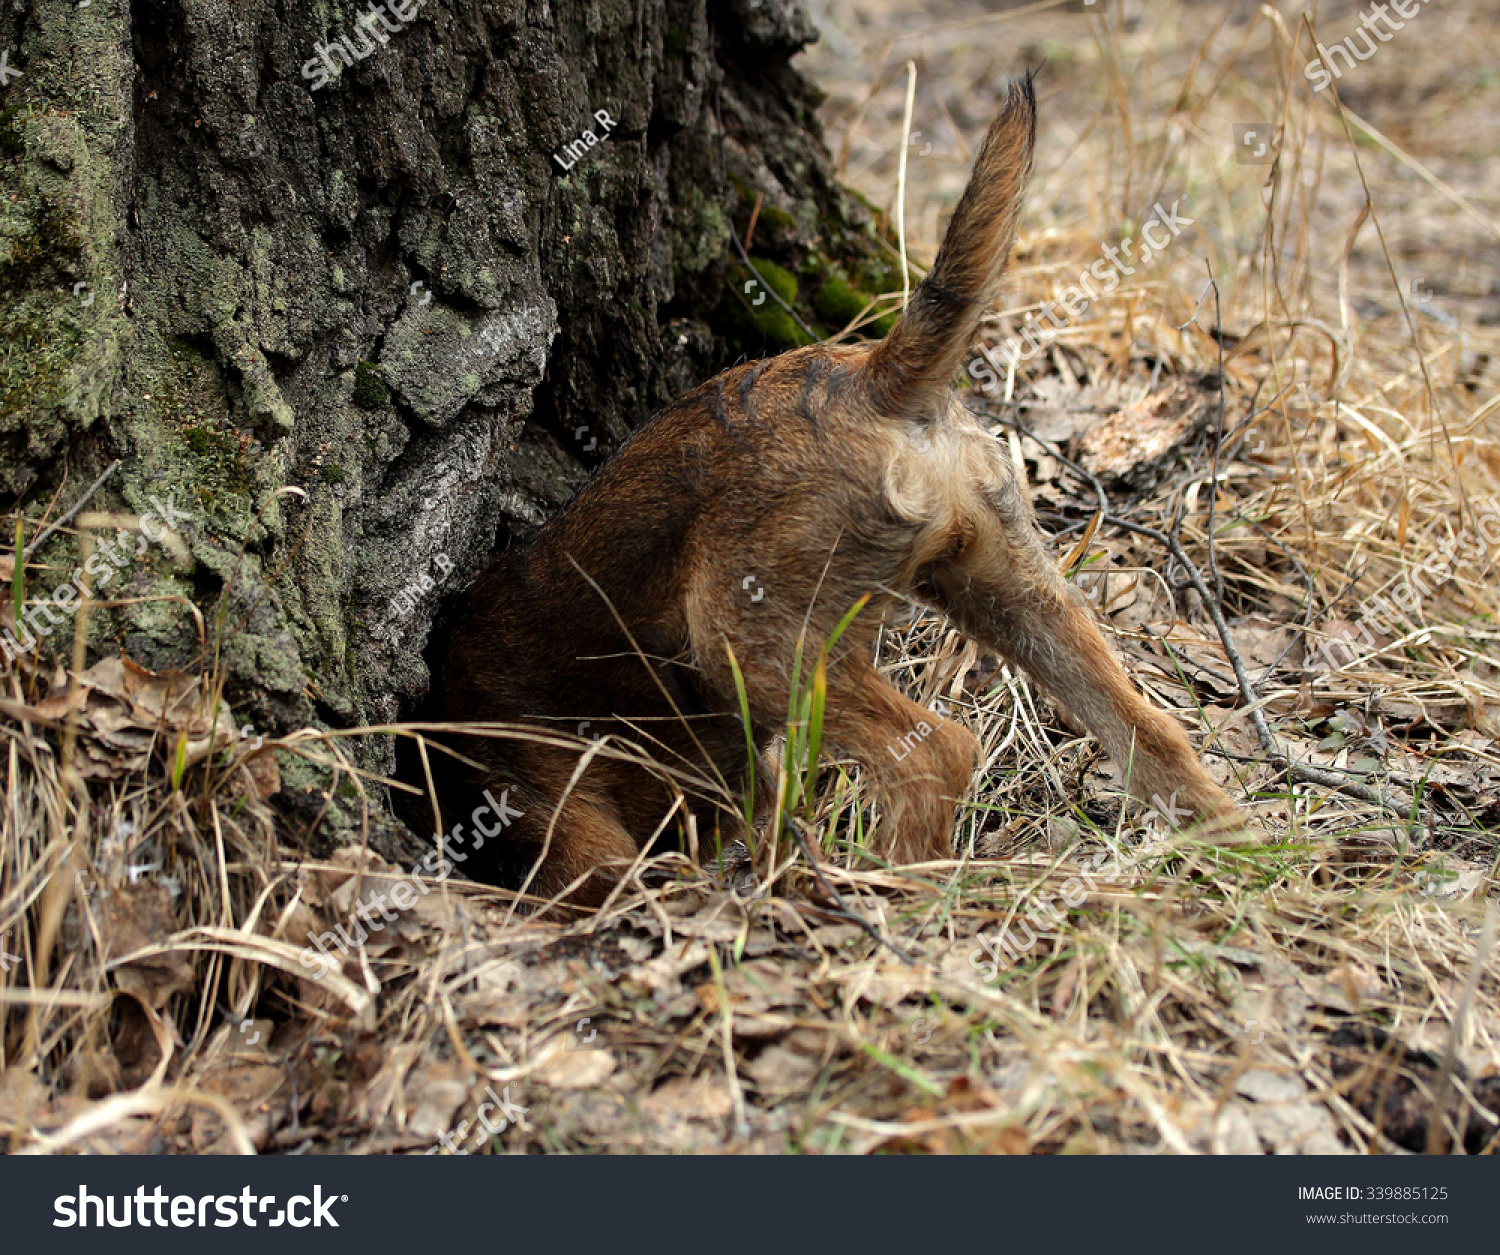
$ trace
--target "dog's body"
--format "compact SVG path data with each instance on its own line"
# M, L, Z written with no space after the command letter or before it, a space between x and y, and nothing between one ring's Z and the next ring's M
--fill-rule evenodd
M905 698L872 668L878 624L905 598L925 600L985 647L1022 666L1129 767L1136 795L1170 797L1196 821L1235 823L1235 807L1200 767L1181 728L1135 692L1084 605L1049 558L1009 459L949 390L1010 252L1032 152L1035 106L1029 82L1017 85L989 132L934 268L887 339L872 347L808 347L728 370L645 424L556 519L481 575L455 632L443 677L446 718L526 725L553 732L543 739L465 737L462 751L485 765L473 788L507 789L523 815L506 833L502 855L512 878L539 862L533 888L597 901L609 885L599 866L630 859L663 828L681 788L703 834L739 835L734 808L693 789L692 777L742 787L750 765L729 653L742 670L758 749L784 724L799 638L812 657L860 597L871 596L829 661L825 739L872 775L881 810L877 839L897 862L950 854L956 808L978 763L978 743L968 731ZM651 751L656 769L588 748L603 733ZM908 751L899 761L886 749L906 735ZM923 721L937 728L919 741L908 736Z

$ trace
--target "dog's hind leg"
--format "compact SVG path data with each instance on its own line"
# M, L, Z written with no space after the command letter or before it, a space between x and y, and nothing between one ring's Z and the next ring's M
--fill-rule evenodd
M959 526L952 555L932 565L921 577L923 592L966 633L1024 669L1102 742L1116 763L1128 773L1133 794L1159 809L1170 822L1187 821L1213 830L1240 829L1244 821L1236 807L1200 765L1183 730L1174 719L1151 705L1135 688L1114 655L1082 597L1063 578L1036 531L1031 512L1007 463L1001 467L997 450L994 481L981 487L982 504Z
M896 863L951 857L957 804L968 788L980 756L979 742L967 729L906 698L868 664L852 662L830 672L824 734L831 745L856 759L873 778L881 815L876 839Z
M518 853L527 860L528 892L547 898L561 893L582 876L582 882L568 894L567 902L588 906L600 906L638 853L638 847L609 805L574 792L559 807L537 808L520 820L508 838L519 846Z

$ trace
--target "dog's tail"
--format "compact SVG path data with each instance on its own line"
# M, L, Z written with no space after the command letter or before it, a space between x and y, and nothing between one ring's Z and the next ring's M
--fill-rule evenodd
M932 271L918 287L895 327L872 352L868 366L875 401L881 410L917 417L929 413L962 365L988 305L995 295L1014 241L1022 200L1032 167L1036 105L1031 73L1012 83L1005 104L987 132L967 186L953 214Z

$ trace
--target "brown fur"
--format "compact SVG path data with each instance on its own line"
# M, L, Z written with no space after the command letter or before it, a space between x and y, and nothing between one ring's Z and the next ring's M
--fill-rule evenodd
M692 788L691 778L719 779L735 791L747 779L747 753L727 644L743 670L758 747L784 724L798 637L814 654L861 595L873 595L829 664L826 741L866 767L881 803L877 839L898 862L950 854L958 802L978 765L979 744L968 731L907 700L872 668L877 626L906 597L925 599L970 636L1026 670L1129 767L1138 796L1172 798L1198 821L1236 823L1236 808L1200 767L1180 726L1137 694L1086 608L1049 558L1009 459L949 390L1005 268L1031 164L1036 109L1029 81L1015 85L987 135L934 267L887 339L873 347L808 347L728 370L643 425L562 513L527 543L507 551L474 585L443 671L445 715L453 721L499 721L552 730L552 743L466 737L459 748L485 765L481 775L444 796L445 815L461 819L472 788L506 789L525 815L506 831L487 874L517 877L540 858L533 888L551 895L583 877L579 900L598 901L611 883L595 869L629 860L662 828L681 787L705 845L743 830L732 806ZM647 748L659 767L628 761L565 740L587 719L586 734ZM912 751L898 762L887 748L906 735ZM909 736L924 720L935 731L916 742Z

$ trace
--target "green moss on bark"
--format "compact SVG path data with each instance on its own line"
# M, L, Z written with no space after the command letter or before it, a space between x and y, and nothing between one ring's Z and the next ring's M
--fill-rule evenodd
M389 389L381 377L378 366L363 361L357 364L355 372L355 382L351 398L354 404L364 410L374 410L385 406L389 400Z
M766 284L788 305L795 307L798 291L797 279L788 270L765 258L751 257L755 273L741 263L728 269L728 289L719 311L721 321L745 352L756 354L775 352L813 342L781 305L764 289Z

